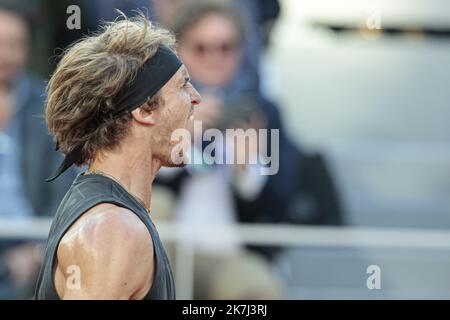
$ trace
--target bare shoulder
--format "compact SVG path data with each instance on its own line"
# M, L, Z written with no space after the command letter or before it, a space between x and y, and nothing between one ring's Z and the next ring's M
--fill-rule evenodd
M76 298L80 295L84 298L126 299L143 297L150 288L154 272L153 245L151 237L144 223L130 210L110 204L100 204L87 212L69 229L60 242L57 253L59 272L66 270L75 265L79 268L81 277L81 286L76 293L57 285L59 295L63 291L63 295Z

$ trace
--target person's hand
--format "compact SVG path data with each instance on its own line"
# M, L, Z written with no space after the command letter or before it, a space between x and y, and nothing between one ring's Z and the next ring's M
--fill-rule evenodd
M246 139L241 138L234 142L235 148L235 162L234 170L235 174L240 174L244 172L252 159L258 161L258 144L259 140L258 133L256 130L256 139L253 139L254 135L250 135L250 139ZM250 129L251 130L255 129L251 124L243 122L239 123L236 123L234 127L236 129L241 129L245 132ZM241 159L245 159L244 163L239 163L238 161L239 157Z
M245 132L248 130L255 130L256 135L250 135L251 137L255 137L256 139L250 141L250 139L238 139L232 144L234 145L235 159L234 173L238 175L244 173L247 167L252 159L258 161L259 153L263 150L259 150L259 147L264 145L267 142L263 141L260 141L259 134L259 130L265 127L265 122L263 118L259 115L255 113L249 122L241 120L242 121L236 121L230 126L234 129L241 129ZM237 160L238 154L241 159L245 159L244 163L238 163Z
M260 194L267 182L267 178L261 174L260 169L262 164L260 162L260 155L264 154L267 142L259 138L259 130L265 128L265 122L262 117L263 116L255 114L251 116L250 121L235 120L232 126L236 129L241 129L245 131L250 130L254 130L254 133L250 132L247 136L251 139L238 139L234 141L235 163L232 167L232 178L231 182L241 199L245 199L248 201L254 201ZM245 160L244 163L238 163L237 161L238 157Z
M4 131L13 113L14 108L13 105L13 100L11 94L0 88L0 131Z

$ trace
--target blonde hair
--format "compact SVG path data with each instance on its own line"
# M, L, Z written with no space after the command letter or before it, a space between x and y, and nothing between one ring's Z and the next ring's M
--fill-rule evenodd
M81 158L75 164L82 165L93 159L96 151L110 149L117 145L126 135L130 127L131 116L128 112L121 116L112 118L112 114L115 109L113 102L114 98L123 87L136 76L137 72L147 60L153 57L160 45L164 44L175 50L175 38L169 31L151 23L147 17L140 13L136 16L128 19L123 13L116 21L105 23L100 32L84 38L69 47L65 52L47 86L47 100L45 116L49 132L54 135L59 143L60 150L66 154L82 143L83 147ZM145 104L147 108L154 108L161 104L162 98L157 94Z

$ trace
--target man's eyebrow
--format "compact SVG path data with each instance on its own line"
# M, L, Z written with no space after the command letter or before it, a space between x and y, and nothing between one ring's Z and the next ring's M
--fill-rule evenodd
M182 79L181 77L180 83L186 83L190 81L190 77L186 74Z

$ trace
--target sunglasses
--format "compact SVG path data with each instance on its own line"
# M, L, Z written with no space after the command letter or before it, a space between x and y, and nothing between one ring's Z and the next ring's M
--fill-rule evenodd
M191 45L191 49L195 52L196 55L200 56L204 56L208 54L215 53L217 53L224 56L232 54L236 52L239 48L239 46L237 42L233 42L229 41L231 42L226 42L215 44L210 44L202 43L198 42Z

